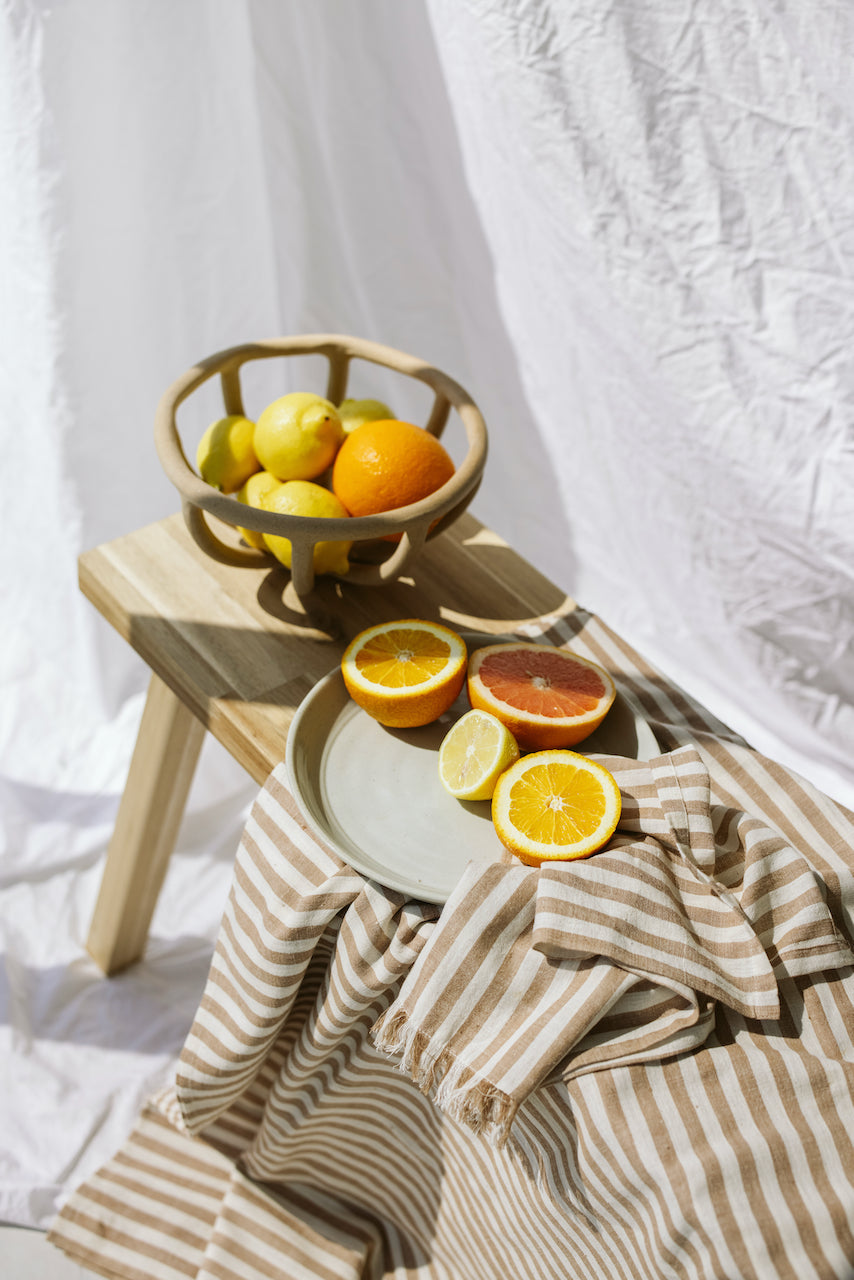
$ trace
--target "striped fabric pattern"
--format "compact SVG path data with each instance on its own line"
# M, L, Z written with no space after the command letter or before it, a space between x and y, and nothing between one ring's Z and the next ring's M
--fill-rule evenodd
M655 673L594 617L556 620L548 637L606 665L654 729L661 755L651 762L602 758L620 782L625 808L609 848L584 863L533 870L508 864L469 869L442 912L357 876L307 830L277 768L257 798L237 854L233 884L203 1000L187 1039L174 1087L152 1101L120 1153L71 1195L50 1232L54 1244L100 1274L154 1280L259 1280L271 1277L441 1280L597 1280L851 1278L854 1257L854 818L807 784L756 753Z
M559 1061L566 1075L699 1049L713 1027L715 1006L723 1005L753 1020L779 1019L778 979L748 914L756 914L779 966L791 948L800 974L850 967L854 958L838 932L806 860L771 834L740 854L742 883L728 888L715 879L715 839L708 772L695 748L685 746L645 764L608 758L607 763L619 783L627 812L624 828L644 837L644 843L624 842L588 861L543 867L539 872L499 865L469 868L395 1002L373 1030L377 1046L402 1056L402 1065L439 1106L497 1143L506 1142L516 1110ZM736 827L735 815L721 809L716 818L729 831ZM748 909L739 902L743 885L748 886ZM765 891L755 896L757 878Z

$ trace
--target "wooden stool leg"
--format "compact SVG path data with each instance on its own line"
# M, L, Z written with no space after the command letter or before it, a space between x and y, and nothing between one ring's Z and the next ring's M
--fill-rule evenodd
M87 942L87 950L105 974L112 974L141 958L145 946L151 919L174 846L205 731L201 722L157 675L152 675L127 781L120 805Z

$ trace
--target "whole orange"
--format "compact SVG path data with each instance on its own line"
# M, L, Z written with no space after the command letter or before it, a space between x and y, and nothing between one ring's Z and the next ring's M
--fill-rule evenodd
M436 491L453 476L455 469L452 459L438 439L419 426L398 420L387 419L363 423L346 437L335 458L332 476L332 489L351 516L369 515L397 509L419 501Z

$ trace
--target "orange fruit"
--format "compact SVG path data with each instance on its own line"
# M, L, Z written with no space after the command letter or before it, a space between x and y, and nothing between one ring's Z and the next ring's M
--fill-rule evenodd
M579 754L565 750L547 750L524 756L498 776L492 801L493 824L501 842L526 865L538 866L547 861L572 860L586 857L603 847L615 831L621 812L621 795L615 779L603 766Z
M465 643L457 633L439 624L414 619L376 624L359 633L349 644L342 655L341 668L346 688L353 700L378 722L389 727L406 728L432 723L447 711L461 691L465 678L467 655Z
M346 436L336 455L332 475L332 489L352 516L368 515L397 509L414 503L432 494L453 476L455 469L452 459L438 439L422 428L410 423L392 419L364 422Z
M589 735L601 723L614 701L616 690L609 673L595 664L566 650L547 645L520 641L486 646L475 651L469 661L467 683L471 707L491 712L510 729L523 751L574 746Z

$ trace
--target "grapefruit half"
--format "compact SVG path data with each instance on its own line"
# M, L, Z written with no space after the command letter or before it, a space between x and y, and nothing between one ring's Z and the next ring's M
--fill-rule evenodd
M610 674L594 663L567 650L547 645L520 641L485 646L473 652L469 659L467 677L468 696L472 707L489 712L507 726L523 751L566 748L580 743L600 725L615 699L616 689Z

